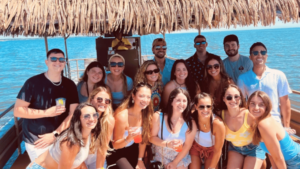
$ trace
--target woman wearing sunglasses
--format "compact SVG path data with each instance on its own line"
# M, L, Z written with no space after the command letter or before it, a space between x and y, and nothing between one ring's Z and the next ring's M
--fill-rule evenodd
M203 87L202 91L207 93L211 95L214 100L214 113L217 113L219 116L218 112L225 108L223 107L222 106L222 97L221 95L225 87L226 87L230 84L234 84L233 80L229 77L225 71L225 69L222 61L221 58L213 55L212 56L207 58L205 62L205 69L206 67L204 81L205 85L202 85Z
M212 113L213 105L213 101L209 94L203 92L195 96L194 101L195 111L192 115L196 123L198 131L196 134L192 147L190 151L191 159L190 169L201 169L201 161L204 160L204 168L207 169L217 168L218 163L222 153L222 148L224 143L225 135L225 127L223 121Z
M152 60L148 60L144 62L139 69L135 77L135 84L137 84L140 82L148 83L152 87L151 89L152 93L151 98L154 110L154 111L158 111L159 109L160 104L161 100L161 94L163 89L162 76L160 73L159 67L158 66L156 62Z
M255 130L253 138L253 144L259 144L264 151L271 155L272 168L286 169L300 169L300 145L293 141L290 137L287 131L271 116L272 104L271 100L267 94L261 91L256 91L249 97L248 102L249 109L250 113L256 117L256 124L254 127Z
M113 109L115 110L127 96L130 91L131 91L133 86L133 82L132 79L124 74L123 71L125 68L125 60L122 55L117 54L113 54L115 55L111 56L108 62L108 66L111 72L107 74L107 78L105 78L105 84L109 86L112 94L113 102Z
M85 102L87 101L89 96L93 89L94 89L99 86L105 86L104 80L106 75L105 72L104 68L99 62L95 61L89 64L85 70L84 74L83 74L82 78L79 79L79 83L77 85L77 89L80 103Z
M194 121L192 120L190 112L190 99L189 95L187 91L180 88L176 88L171 92L167 106L166 112L160 114L156 113L153 116L152 124L153 128L151 132L152 137L150 138L150 142L154 145L155 153L154 160L162 162L165 168L172 169L187 169L189 164L191 163L191 159L188 153L193 143L194 138L196 134L197 127Z
M225 133L226 131L225 140L229 141L228 152L228 159L227 168L259 169L260 169L265 158L265 152L260 148L262 147L252 144L254 132L253 126L255 122L255 117L249 113L248 109L246 109L246 105L241 91L236 85L230 84L224 91L222 95L223 101L228 109L222 110L222 118L224 122L225 126Z
M97 138L100 132L100 125L96 122L98 122L99 114L93 106L87 103L80 103L75 110L70 123L70 127L66 130L60 134L52 146L46 152L41 155L32 163L26 169L47 169L68 168L73 169L82 167L86 167L84 161L88 156L89 152L89 148L92 140ZM95 134L91 135L92 131Z
M200 93L200 89L199 85L195 82L191 75L189 68L187 64L183 59L179 59L178 61L177 59L173 65L171 72L171 81L167 83L165 87L164 88L163 93L162 108L166 107L166 106L168 102L169 96L172 91L177 88L180 88L188 91L189 94L193 99L196 94Z
M115 121L115 125L113 135L113 141L111 146L115 149L106 159L108 168L113 169L117 168L120 169L132 169L134 168L145 169L143 161L144 153L150 136L151 126L151 121L153 113L153 107L151 101L151 87L147 84L141 82L136 85L132 91L130 95L118 108L114 114Z
M98 125L99 125L101 130L99 131L97 139L93 139L92 142L90 146L90 150L88 158L85 160L86 166L87 164L88 169L93 169L100 168L104 166L105 160L107 154L107 150L111 150L109 147L109 142L112 136L115 121L112 115L111 99L111 95L110 92L107 87L100 86L93 90L90 94L88 101L91 104L96 107L96 109L100 116L98 120L99 121ZM94 134L96 133L91 133Z

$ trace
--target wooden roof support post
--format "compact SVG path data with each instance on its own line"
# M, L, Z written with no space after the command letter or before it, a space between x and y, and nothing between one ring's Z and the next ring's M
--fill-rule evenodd
M199 26L198 30L198 34L201 35L201 27Z
M67 77L70 79L71 79L71 74L69 62L68 57L67 45L66 41L70 35L67 35L66 37L65 33L63 37L64 39L65 49L66 61L66 65L65 69ZM67 72L66 70L67 68Z
M46 54L47 56L48 51L48 47L47 34L45 32L44 38L45 44Z

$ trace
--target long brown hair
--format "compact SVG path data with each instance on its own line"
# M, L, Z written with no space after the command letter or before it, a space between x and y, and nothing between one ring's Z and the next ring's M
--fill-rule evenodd
M261 139L261 135L258 129L258 126L259 122L266 118L271 116L272 104L270 99L268 95L264 92L260 91L257 91L252 94L251 95L248 100L247 104L249 110L250 101L251 103L252 98L256 96L260 98L262 98L261 99L266 107L265 112L261 116L256 119L256 123L253 125L254 131L253 140L253 144L258 145Z
M99 134L97 138L92 140L91 143L90 148L90 152L93 153L95 152L97 148L99 148L102 155L106 155L107 152L102 151L106 148L109 150L111 150L109 147L109 141L107 140L111 140L107 137L109 137L109 124L110 126L109 118L113 118L113 116L111 104L109 104L106 109L101 115L98 121L98 125L99 124L101 129ZM94 98L98 93L103 91L107 93L109 96L111 100L112 98L110 91L105 87L100 86L100 87L95 88L90 94L89 98L88 99L88 103L91 103Z
M148 143L148 141L150 137L152 126L152 117L154 112L152 102L150 101L149 105L144 109L141 110L142 116L142 143ZM115 116L120 112L126 109L128 109L134 106L132 95L136 95L137 91L139 91L140 88L145 87L151 90L151 86L146 83L141 82L134 86L134 87L129 96L126 100L124 100L122 104L118 107L114 115Z

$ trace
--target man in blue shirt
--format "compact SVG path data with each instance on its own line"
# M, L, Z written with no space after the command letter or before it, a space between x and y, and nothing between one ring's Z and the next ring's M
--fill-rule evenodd
M171 70L175 61L167 57L166 58L167 46L166 41L162 38L158 38L154 40L152 44L152 50L154 55L154 59L152 60L156 61L160 69L160 72L162 76L162 80L164 86L165 85L170 81L171 74Z

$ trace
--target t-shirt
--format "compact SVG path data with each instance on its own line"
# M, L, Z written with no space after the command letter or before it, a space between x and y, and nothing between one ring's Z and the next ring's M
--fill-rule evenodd
M160 72L162 76L162 80L164 87L170 80L171 76L171 72L173 65L175 61L175 60L170 59L166 57L165 58L165 65L163 71L160 70ZM152 60L155 61L155 58Z
M25 101L30 103L28 107L29 108L41 110L45 110L51 107L56 105L56 100L54 99L61 98L66 98L65 106L67 111L56 117L49 117L34 119L23 119L22 127L23 129L23 140L27 143L32 144L38 140L38 136L43 134L52 132L59 127L59 126L65 119L69 114L69 110L70 104L78 103L78 96L76 86L73 81L65 77L62 77L62 83L58 86L53 85L52 82L45 77L44 73L37 75L32 77L27 80L19 92L17 98Z
M229 59L229 57L225 58L223 61L224 66L227 73L233 80L236 85L239 75L240 75L252 69L253 67L253 62L247 57L242 55L238 55L240 56L238 60L234 62L231 62Z
M123 37L121 41L124 43L124 45L128 45L132 46L128 39L124 38ZM112 47L115 47L120 41L119 39L115 38L112 42ZM124 46L119 46L117 50L127 50L129 49Z
M240 75L238 79L238 86L241 90L245 98L248 99L252 93L259 90L264 92L269 96L272 103L272 107L271 114L275 119L276 121L281 123L281 119L280 108L279 106L280 102L279 98L287 95L293 92L291 90L290 88L286 77L284 73L278 70L272 69L266 67L266 69L262 75L261 79L258 79L256 74L254 73L252 69L249 71L245 73Z

